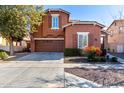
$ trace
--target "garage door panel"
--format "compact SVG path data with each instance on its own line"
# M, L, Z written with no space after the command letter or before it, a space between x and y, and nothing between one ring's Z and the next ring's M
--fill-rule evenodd
M36 40L35 43L35 51L38 52L60 52L64 51L64 40Z

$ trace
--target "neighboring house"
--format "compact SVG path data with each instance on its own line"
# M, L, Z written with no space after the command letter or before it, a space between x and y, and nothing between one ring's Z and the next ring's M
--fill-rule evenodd
M20 42L13 42L14 47L14 51L17 52L23 51L27 46L26 40L24 40ZM9 43L6 39L1 36L0 37L0 50L10 51L9 50Z
M46 10L46 14L43 18L43 22L40 27L39 25L38 31L31 34L31 51L34 52L42 52L40 51L49 52L64 51L65 48L80 48L80 49L84 48L88 46L94 46L101 47L101 30L105 26L95 21L87 21L73 20L69 20L70 18L70 13L64 10L60 9L48 9Z
M124 20L114 20L110 26L108 27L107 32L111 33L110 34L108 37L108 47L112 53L113 52L120 53L124 53Z

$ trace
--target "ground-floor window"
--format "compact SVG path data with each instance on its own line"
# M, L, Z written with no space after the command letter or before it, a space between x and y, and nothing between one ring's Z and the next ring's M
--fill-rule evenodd
M78 38L78 48L80 49L84 48L88 46L88 36L89 32L77 32Z

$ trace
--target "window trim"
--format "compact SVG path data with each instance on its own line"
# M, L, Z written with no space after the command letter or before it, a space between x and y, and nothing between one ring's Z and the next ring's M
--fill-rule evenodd
M89 32L77 32L77 36L78 34L77 39L77 48L80 49L87 47L89 42L88 43L89 39L88 38ZM79 46L79 35L87 35L87 45L81 48Z
M59 14L51 14L52 18L51 22L52 26L51 24L51 29L55 29L53 30L59 29ZM57 27L53 27L53 17L58 17L58 27L56 28Z

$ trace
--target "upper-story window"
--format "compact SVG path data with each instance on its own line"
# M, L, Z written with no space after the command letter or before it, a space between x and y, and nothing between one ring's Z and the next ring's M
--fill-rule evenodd
M59 14L51 14L52 16L52 28L50 29L59 29Z

